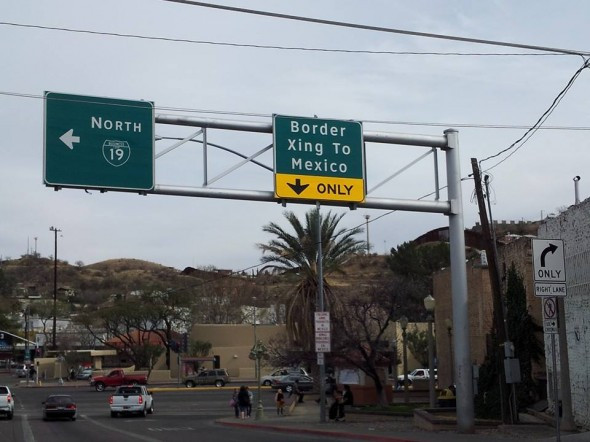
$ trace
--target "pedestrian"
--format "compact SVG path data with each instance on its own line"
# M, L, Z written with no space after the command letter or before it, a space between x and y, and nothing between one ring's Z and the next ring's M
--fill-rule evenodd
M344 385L343 398L343 405L353 406L354 404L354 399L353 394L349 385Z
M276 409L277 415L283 415L284 403L285 403L284 399L284 395L282 391L283 390L279 388L275 396Z
M289 396L290 397L294 394L297 398L297 402L299 403L303 403L303 399L304 395L300 388L299 384L299 380L295 380L290 393Z
M329 409L329 419L337 422L344 419L344 415L342 393L340 390L335 390L333 396L333 401Z
M238 393L238 389L234 388L232 396L230 400L230 407L234 408L235 417L238 418L239 416L239 412Z
M246 389L248 393L249 403L247 409L247 417L249 418L251 417L252 405L254 401L254 396L252 392L249 388L249 386L246 386Z
M240 388L237 396L240 415L241 420L242 419L246 419L246 415L248 407L250 403L249 395L246 386L242 385Z
M72 366L70 369L70 380L75 380L76 375L75 370Z

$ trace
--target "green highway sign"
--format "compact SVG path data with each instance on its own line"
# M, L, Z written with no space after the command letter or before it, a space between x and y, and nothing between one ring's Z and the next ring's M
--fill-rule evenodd
M49 186L148 191L154 188L154 114L153 103L144 101L135 101L45 92L44 144L44 183Z
M275 115L273 121L275 192L277 198L307 199L317 201L363 202L365 198L365 160L362 127L361 122L351 121L296 117Z

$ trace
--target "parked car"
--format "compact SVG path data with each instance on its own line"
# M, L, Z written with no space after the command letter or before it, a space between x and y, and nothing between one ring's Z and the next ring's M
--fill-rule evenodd
M272 389L281 389L285 392L290 393L292 392L295 384L297 381L300 391L309 391L313 389L313 379L309 376L299 374L295 373L282 376L273 380L271 385Z
M75 421L77 417L77 408L76 404L71 396L59 394L61 395L51 395L47 397L45 401L42 402L43 420L46 420L56 418L68 418Z
M137 384L143 385L147 384L147 376L144 374L127 374L121 369L113 369L105 376L99 376L90 378L90 385L95 387L96 391L103 391L107 387L117 387L122 385Z
M93 377L92 376L95 371L95 370L91 368L87 368L82 370L76 374L76 379L79 380L88 380Z
M121 414L132 413L136 413L143 417L154 412L154 406L152 394L147 389L147 387L138 385L134 386L121 386L117 388L114 394L110 396L109 401L110 411L111 417L115 417Z
M0 414L6 415L9 420L13 418L14 410L14 396L11 392L9 387L5 386L0 386Z
M23 364L18 364L15 369L15 373L17 377L22 378L27 377L27 376L29 373L29 368L27 365Z
M273 380L289 374L298 374L306 376L310 376L305 369L300 367L299 368L295 367L289 367L285 368L278 369L267 375L261 377L260 381L262 385L266 386L270 386Z
M186 376L183 380L183 382L187 388L191 388L197 385L214 385L217 387L223 387L227 383L231 382L231 379L228 374L226 369L213 369L211 370L204 370L197 374Z

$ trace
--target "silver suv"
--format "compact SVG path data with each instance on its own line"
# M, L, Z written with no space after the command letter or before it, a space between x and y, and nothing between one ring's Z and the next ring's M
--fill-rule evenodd
M272 385L274 380L277 380L284 376L289 375L296 375L298 374L304 376L310 376L305 369L301 367L287 367L289 368L284 368L276 370L270 374L261 377L260 381L261 385L268 386Z
M214 385L217 387L223 387L227 383L231 381L226 369L212 369L208 370L204 370L196 374L190 375L185 377L183 381L186 387L189 388L195 387L197 385Z

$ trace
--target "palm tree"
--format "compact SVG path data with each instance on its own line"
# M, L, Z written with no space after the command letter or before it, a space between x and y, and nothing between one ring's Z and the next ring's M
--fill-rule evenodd
M262 230L277 236L266 244L257 244L263 252L262 262L269 264L264 268L272 268L283 272L296 274L300 279L294 290L287 306L286 318L287 322L286 327L290 342L295 347L305 351L313 350L314 334L314 314L316 310L318 286L318 239L317 230L318 216L321 224L323 276L336 272L342 272L342 264L354 254L362 251L367 247L363 241L355 239L354 236L364 231L360 226L350 229L338 228L338 224L345 214L338 215L330 212L324 217L317 208L307 212L304 226L294 213L289 211L284 214L295 233L291 234L275 223L266 224ZM330 311L330 306L336 303L329 285L324 279L325 310Z

